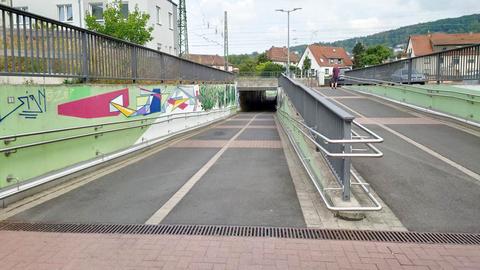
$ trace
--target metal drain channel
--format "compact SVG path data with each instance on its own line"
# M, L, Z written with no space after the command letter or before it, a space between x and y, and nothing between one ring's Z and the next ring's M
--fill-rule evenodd
M14 223L4 222L0 224L0 231L17 231L38 232L61 233L72 233L123 234L156 235L180 235L203 236L226 236L249 237L261 237L303 239L332 240L365 241L371 241L405 243L444 244L453 244L480 245L480 234L458 233L411 232L385 231L371 231L349 230L276 227L236 226L206 225L166 225L122 224L56 224L34 223Z

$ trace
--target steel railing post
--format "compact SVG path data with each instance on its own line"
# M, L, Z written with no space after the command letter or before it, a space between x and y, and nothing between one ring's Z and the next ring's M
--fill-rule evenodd
M83 66L82 73L83 74L82 79L85 83L86 82L89 80L89 51L87 39L88 35L85 31L83 31L81 32L82 42L82 68Z
M411 84L412 80L412 75L413 69L412 64L413 66L413 62L412 58L409 58L408 61L408 84Z
M441 80L441 61L443 58L442 59L441 54L437 54L436 63L436 80L437 84L440 84Z
M345 202L350 200L350 182L351 184L350 178L351 158L349 157L344 157L343 160L343 170L342 174L343 180L342 178L343 189L342 198ZM343 120L343 139L348 140L352 139L351 138L351 122L349 121ZM348 154L352 152L351 148L351 144L343 144L343 153Z
M137 52L136 47L132 46L131 49L131 61L132 79L133 83L136 83L138 74L137 69Z

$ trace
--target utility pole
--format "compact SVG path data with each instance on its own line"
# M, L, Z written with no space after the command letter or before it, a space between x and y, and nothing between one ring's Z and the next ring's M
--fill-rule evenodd
M287 67L286 72L288 77L290 77L290 13L299 10L303 9L301 8L296 8L289 10L277 9L276 11L287 13Z
M227 11L225 11L224 20L224 61L225 65L224 70L227 71L228 71L228 58L229 54L228 49L229 44L228 43L228 26L227 15Z
M189 52L188 47L188 40L187 19L186 5L185 1L187 0L179 0L179 17L178 21L179 41L179 56L181 57L185 57L187 56Z

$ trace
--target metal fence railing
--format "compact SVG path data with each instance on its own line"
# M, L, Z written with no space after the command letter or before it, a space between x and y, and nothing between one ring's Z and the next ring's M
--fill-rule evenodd
M272 78L276 78L280 77L283 73L282 71L260 71L256 72L255 71L251 72L240 72L235 75L238 77L259 77Z
M344 75L348 77L348 84L365 83L365 80L373 80L386 82L405 83L413 84L414 83L422 84L433 81L439 83L445 81L453 81L480 80L480 44L455 49L447 50L423 56L415 57L374 66L347 71ZM361 78L361 82L356 80Z
M83 79L148 80L156 81L169 80L231 82L235 79L233 74L128 42L54 20L6 6L0 4L0 75L9 76L33 76L79 78Z
M378 143L383 141L383 139L371 131L354 121L354 117L312 89L287 77L282 75L279 79L279 85L289 99L298 114L300 114L302 121L296 119L287 113L279 109L279 113L290 121L294 123L294 126L313 142L326 159L338 181L341 187L343 199L348 201L350 197L350 191L351 157L380 157L384 155L371 143ZM358 149L351 146L360 144L366 144L367 149ZM361 130L363 136L351 128L356 126L356 130Z

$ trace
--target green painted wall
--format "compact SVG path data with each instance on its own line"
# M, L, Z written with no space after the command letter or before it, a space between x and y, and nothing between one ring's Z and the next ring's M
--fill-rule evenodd
M408 86L404 86L358 86L346 87L350 89L370 93L409 104L443 113L470 121L480 123L480 91L463 88L459 86L445 85Z
M181 112L202 111L236 105L236 86L223 84L215 85L152 85L145 86L135 85L68 85L52 86L30 85L0 85L0 137L13 136L18 134L89 125L99 125L103 123L116 122L121 124L110 126L103 126L97 131L105 131L125 127L139 126L139 122L127 123L125 121L148 118L153 118L166 114ZM0 189L15 185L16 182L6 182L7 176L11 175L21 182L64 168L71 165L132 146L144 133L147 129L135 128L122 131L107 133L97 137L91 136L21 149L8 155L0 152ZM96 128L84 128L79 130L55 132L49 134L21 137L5 145L5 140L0 140L0 149L32 143L94 132ZM123 113L107 99L101 97L122 89L127 89L122 98L128 97L128 103L123 100L122 107ZM142 111L142 107L157 108L153 105L144 105L145 100L153 100L154 93L150 92L155 89L161 89L161 103L160 110L149 114ZM68 104L86 99L90 98L87 103L81 103L73 109L70 105L68 114L58 106ZM154 120L150 119L145 122L151 124ZM208 103L206 108L203 102Z

